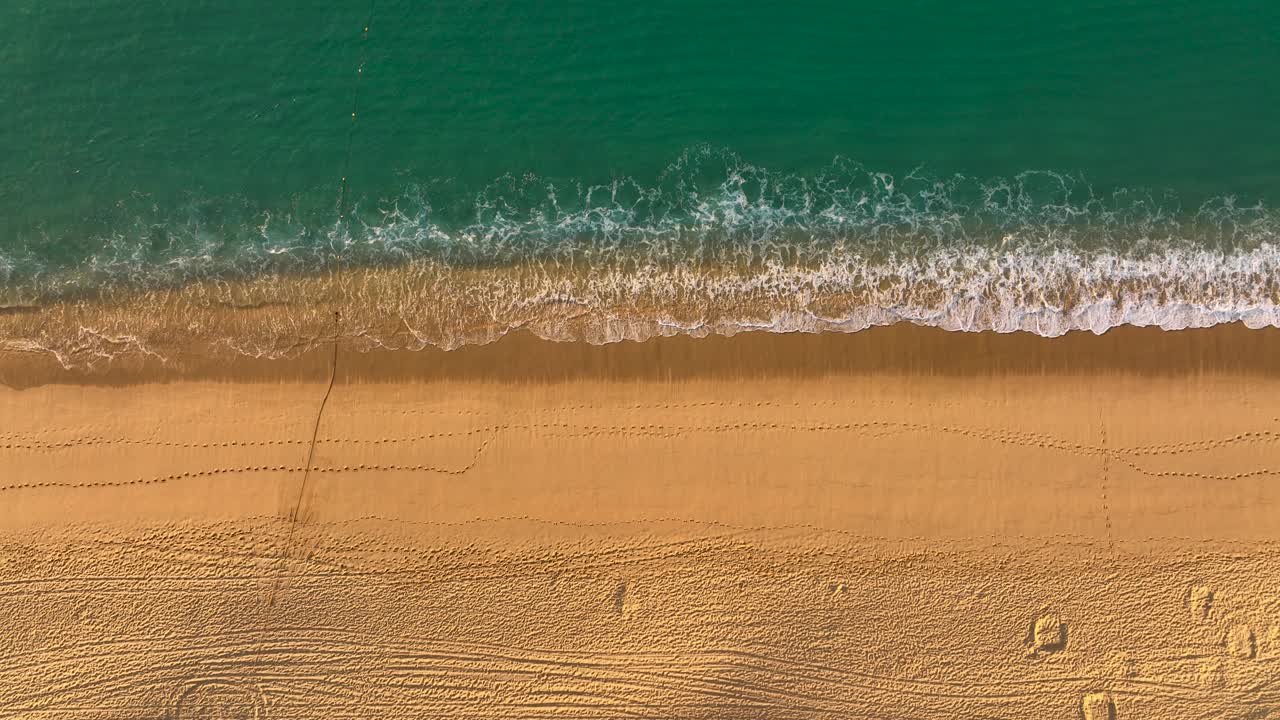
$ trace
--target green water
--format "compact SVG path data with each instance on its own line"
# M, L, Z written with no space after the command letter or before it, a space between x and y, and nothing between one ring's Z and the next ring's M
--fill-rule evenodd
M751 176L740 188L751 205L793 209L816 187L822 203L863 185L883 199L875 173L890 173L901 188L909 175L975 178L955 208L939 210L918 192L909 211L924 216L973 213L973 200L1026 170L1052 171L1047 192L1027 195L1034 214L1069 200L1085 214L1133 208L1132 195L1157 218L1188 217L1205 201L1232 208L1275 202L1280 180L1280 4L1271 0L1014 3L800 1L480 2L473 0L271 3L236 0L6 0L0 13L7 40L0 45L0 279L14 284L67 269L194 274L306 256L360 243L382 244L377 260L444 251L434 237L506 224L492 244L526 245L563 240L544 224L574 217L573 237L598 234L602 215L643 200L642 212L621 220L641 229L666 221L696 223L699 204L744 166ZM803 243L810 224L800 222L786 241ZM1131 198L1092 206L1089 196L1115 197ZM608 187L608 203L582 188ZM1074 189L1057 195L1063 177Z

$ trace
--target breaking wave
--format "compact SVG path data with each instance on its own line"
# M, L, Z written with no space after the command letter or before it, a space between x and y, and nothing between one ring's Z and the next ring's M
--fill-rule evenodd
M547 337L604 342L672 334L730 334L747 328L780 331L850 331L903 321L955 330L1027 331L1051 337L1073 330L1100 332L1124 324L1176 329L1239 321L1251 327L1280 326L1280 212L1224 196L1186 208L1175 196L1130 189L1099 193L1080 177L1036 170L1005 179L936 178L918 171L899 178L840 159L810 175L779 173L747 163L729 151L699 146L684 153L652 183L627 178L596 185L531 176L506 176L473 193L450 181L423 182L387 199L364 199L338 222L334 212L260 208L245 200L194 201L179 212L140 211L147 198L121 203L120 220L84 244L80 255L57 256L58 239L7 245L0 251L3 309L85 307L87 303L167 304L150 314L176 324L218 305L269 306L309 318L320 305L342 307L346 331L375 346L450 346L490 340L518 326ZM261 355L282 342L263 327L259 338L205 338ZM90 328L97 335L128 336L146 345L145 332L118 319L112 328ZM5 333L8 343L33 341L12 319Z

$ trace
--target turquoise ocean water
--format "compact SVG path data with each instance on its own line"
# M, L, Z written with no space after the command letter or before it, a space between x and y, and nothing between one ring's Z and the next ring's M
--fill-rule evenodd
M641 3L360 0L295 4L220 0L8 0L0 9L8 40L0 46L0 283L10 304L44 303L112 287L173 287L190 281L331 269L339 255L348 266L426 263L453 269L561 268L608 277L615 295L629 282L706 288L698 274L766 288L794 310L797 294L840 295L848 307L822 310L822 326L854 328L904 319L958 329L1029 329L1048 334L1129 323L1179 327L1242 319L1255 327L1280 321L1280 4L1268 0L1021 3L651 0ZM812 321L775 316L774 329L806 329Z

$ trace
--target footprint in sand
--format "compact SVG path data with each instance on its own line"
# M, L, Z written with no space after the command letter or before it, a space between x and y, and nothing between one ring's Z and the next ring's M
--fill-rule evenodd
M1056 652L1065 648L1067 641L1067 626L1056 613L1043 613L1033 621L1030 636L1030 643L1033 651L1037 653L1043 652L1048 653Z
M1190 588L1186 600L1187 606L1193 620L1199 622L1207 621L1213 608L1215 593L1212 588L1202 585L1195 585Z
M1226 633L1225 644L1229 653L1238 659L1252 659L1256 657L1257 651L1256 637L1251 627L1244 623L1239 623L1230 627Z
M1109 694L1104 692L1086 694L1082 700L1081 709L1085 720L1116 720L1116 710L1114 702Z

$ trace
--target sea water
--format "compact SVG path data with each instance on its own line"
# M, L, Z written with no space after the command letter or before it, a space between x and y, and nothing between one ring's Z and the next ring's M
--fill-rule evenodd
M582 310L559 328L554 313L531 325L545 335L600 341L651 334L729 332L739 329L848 330L907 321L955 330L1023 330L1048 335L1127 324L1182 328L1241 320L1253 328L1280 323L1280 33L1280 4L1269 2L982 3L918 2L470 2L465 0L279 3L19 0L0 9L9 40L0 46L0 92L8 115L0 134L0 286L4 308L35 308L122 292L180 291L193 285L371 270L432 274L433 282L397 288L393 324L418 328L421 312L432 316L431 344L453 345L529 323L527 308L552 303Z

